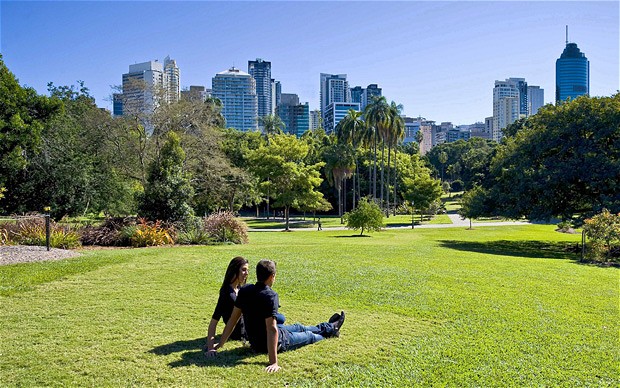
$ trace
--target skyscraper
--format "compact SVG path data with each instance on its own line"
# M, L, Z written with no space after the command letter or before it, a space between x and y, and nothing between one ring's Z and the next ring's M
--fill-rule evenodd
M298 94L281 93L281 102L278 106L276 112L285 125L284 132L295 135L299 137L310 128L310 115L309 106L307 102L304 104L300 104Z
M271 66L271 62L265 61L258 57L255 61L248 61L248 73L254 78L256 85L256 92L258 104L258 118L272 114L272 89Z
M540 108L544 105L544 90L538 86L534 86L532 85L527 87L528 99L528 116L536 114Z
M320 108L324 123L324 126L327 121L326 116L327 107L334 102L351 102L351 93L349 89L349 85L346 79L346 74L340 74L336 75L332 74L320 73Z
M492 139L499 142L503 136L502 130L515 121L520 118L521 104L522 100L521 96L522 84L527 85L522 78L510 78L503 81L495 81L495 85L493 91L493 118ZM527 99L527 86L525 87L526 95L525 99ZM526 107L526 112L523 116L527 116L527 104Z
M378 97L382 96L382 89L377 86L379 85L375 84L371 84L367 86L367 88L363 90L361 102L361 110L364 110L366 106L372 102L372 98L374 97Z
M164 60L164 78L165 98L166 102L171 103L176 102L180 100L180 71L175 61L168 56Z
M118 93L113 96L114 104L114 115L118 116L123 115L132 115L138 118L149 134L153 131L153 126L150 118L156 108L162 101L162 96L165 102L164 68L162 64L156 61L150 61L148 62L140 63L129 66L129 72L122 75L122 93Z
M327 134L329 134L333 132L340 121L348 114L348 110L351 109L358 111L360 110L360 104L351 102L333 102L328 105L324 114L323 115L324 119L323 126Z
M222 103L222 114L226 121L226 128L233 128L243 131L251 131L257 129L258 117L258 104L256 90L256 84L254 78L249 74L233 67L228 70L218 73L212 80L212 89L213 97L218 98Z
M585 54L580 51L576 43L568 43L568 37L567 35L566 46L560 57L556 61L556 104L564 101L568 98L574 99L579 96L589 94L589 62Z

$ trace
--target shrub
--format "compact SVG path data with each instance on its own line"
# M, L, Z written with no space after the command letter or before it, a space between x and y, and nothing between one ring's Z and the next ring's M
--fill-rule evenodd
M209 216L204 219L204 228L213 241L218 242L231 242L237 244L248 243L247 225L246 223L236 218L232 212L228 211L220 211Z
M134 233L131 237L131 242L132 246L136 247L157 246L169 244L174 244L174 242L168 231L161 226L161 221L157 221L154 223L150 223L142 218L136 228Z
M7 244L10 243L25 245L42 246L46 246L46 236L45 219L40 216L34 216L24 219L18 219L16 223L8 223L3 225L2 230ZM55 248L68 249L72 249L81 246L79 233L74 229L68 226L61 226L50 220L50 246Z
M131 246L131 237L135 231L135 217L116 218L107 218L100 226L86 226L80 230L82 244L87 245L114 246ZM133 225L134 227L129 234L123 233L123 229Z
M464 184L462 180L457 180L459 179L452 181L451 186L451 191L454 192L458 192L463 191L464 187Z
M369 202L366 198L362 198L355 209L344 214L344 221L347 227L347 228L356 230L361 228L361 234L362 236L365 229L371 231L379 231L383 226L383 214L379 206L373 202Z
M584 229L586 234L590 239L591 244L589 251L590 258L597 261L617 261L620 256L620 213L616 214L612 214L606 208L602 212L589 219L585 220Z

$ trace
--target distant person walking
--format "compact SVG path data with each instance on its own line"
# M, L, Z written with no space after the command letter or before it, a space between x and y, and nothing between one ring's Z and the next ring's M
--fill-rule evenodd
M320 218L318 218L318 229L316 230L321 231L322 229L322 223Z

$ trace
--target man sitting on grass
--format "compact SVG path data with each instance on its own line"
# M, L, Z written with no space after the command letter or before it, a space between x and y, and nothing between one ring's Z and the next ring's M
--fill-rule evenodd
M277 351L287 351L331 337L338 336L345 318L344 311L335 314L326 322L321 323L316 326L305 326L298 323L293 325L278 325L276 321L279 304L278 294L271 289L276 277L276 263L269 260L261 260L256 266L257 283L243 287L238 292L235 306L223 332L219 342L207 351L207 357L215 356L218 350L225 344L242 314L244 319L247 335L251 346L256 352L268 353L269 359L269 364L266 368L266 372L277 372L280 368L277 362Z

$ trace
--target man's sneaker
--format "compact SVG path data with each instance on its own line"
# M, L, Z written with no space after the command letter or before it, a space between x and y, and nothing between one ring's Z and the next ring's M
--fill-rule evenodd
M345 319L345 315L344 311L341 311L339 319L335 322L333 323L334 331L334 336L339 337L340 332L340 328L341 328L343 324Z
M340 319L341 315L339 313L335 313L329 318L328 322L333 324L334 323L335 323Z

